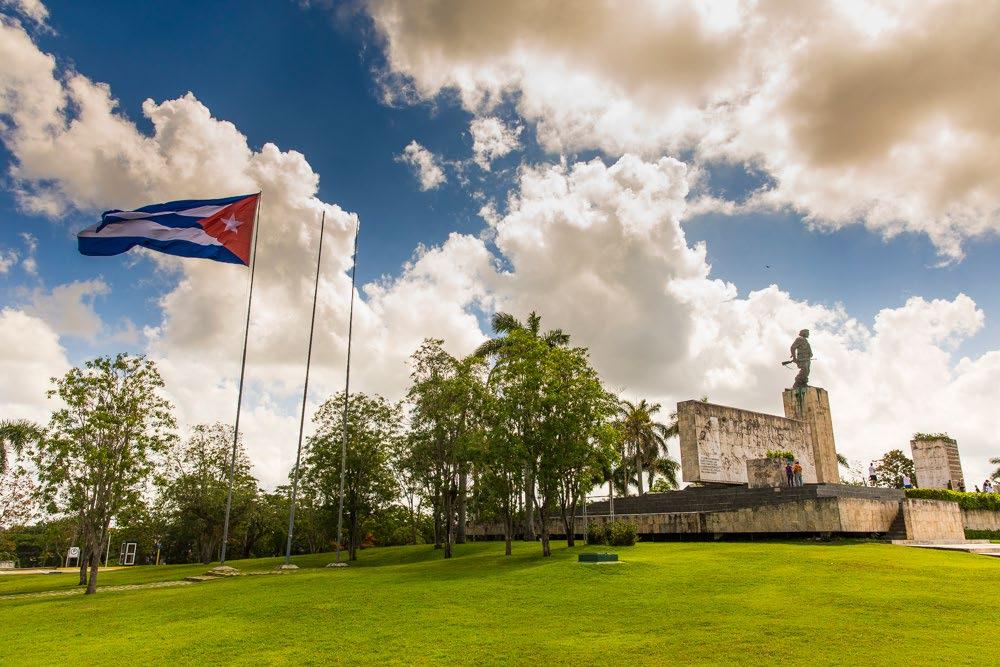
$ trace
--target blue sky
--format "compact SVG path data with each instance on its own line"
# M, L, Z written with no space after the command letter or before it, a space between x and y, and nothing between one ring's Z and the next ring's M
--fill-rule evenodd
M460 71L474 71L469 90L493 86L490 62L513 63L502 39L484 39L483 53L475 53L476 38L455 49L447 41L480 20L455 11L455 24L440 33L387 29L376 9L360 4L353 13L288 1L169 3L104 2L99 12L85 2L47 1L49 29L28 28L36 48L55 57L60 73L74 71L109 86L121 114L148 136L153 126L141 111L144 99L162 102L192 92L216 119L232 122L254 151L271 141L283 151L300 151L321 180L315 198L358 214L362 223L358 282L391 285L408 275L404 266L421 246L435 249L453 233L477 237L491 230L478 213L484 201L494 201L503 217L505 197L520 187L518 168L600 159L610 167L625 153L639 152L648 162L669 155L700 166L708 176L701 192L739 203L760 187L789 182L794 171L767 156L752 165L722 151L670 134L678 128L649 127L634 152L624 129L587 134L547 106L555 93L530 86L531 69L502 84L508 93L493 107L477 107L461 86L447 87ZM739 301L775 283L794 302L830 309L840 306L869 329L882 309L900 309L914 296L951 302L964 292L986 316L984 327L953 336L959 347L943 347L953 363L964 354L976 359L1000 345L1000 328L994 322L1000 303L995 286L1000 245L988 222L984 235L956 223L964 257L951 256L930 230L935 221L919 212L892 224L862 214L844 219L835 201L784 192L781 206L763 206L728 215L715 210L685 217L682 224L689 245L704 241L712 277L733 283ZM100 278L110 286L109 293L93 297L93 308L110 327L94 340L65 335L60 338L71 362L125 347L144 352L144 339L108 339L126 318L140 328L168 320L157 299L176 290L181 274L156 270L152 261L133 255L92 259L77 255L73 232L93 222L100 207L121 207L125 202L107 201L96 207L73 207L55 220L26 212L14 193L18 184L7 176L0 191L0 249L26 254L25 232L37 237L37 276L19 265L0 275L0 305L28 309L34 296L70 282ZM518 149L493 161L489 173L472 165L471 120L488 115L523 128ZM398 159L405 146L415 139L443 164L449 180L438 188L422 191L411 167ZM564 46L539 27L510 42L532 46L517 58L539 57L539 72L562 60L545 56ZM391 105L383 101L387 72L413 83L412 95ZM614 57L590 74L628 80L636 66L616 74ZM0 147L0 165L6 170L18 161L8 140ZM510 267L511 257L485 238L496 265ZM907 194L904 186L885 201L920 200L919 189ZM484 332L488 311L464 303ZM813 180L799 182L803 190L822 182L823 171L817 166ZM674 400L684 388L664 387L662 396ZM902 232L887 240L884 230L893 225ZM864 174L865 162L843 169ZM636 88L622 83L623 96ZM649 101L638 95L634 108ZM290 396L273 397L284 406ZM819 229L810 220L828 220ZM426 63L411 54L427 54Z

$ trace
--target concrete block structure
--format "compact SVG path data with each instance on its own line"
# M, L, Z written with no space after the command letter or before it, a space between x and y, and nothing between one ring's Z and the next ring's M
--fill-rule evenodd
M828 392L823 388L808 386L794 389L786 389L783 393L783 401L784 411L787 418L800 421L805 425L806 437L815 461L817 482L835 484L840 482L839 470L836 452Z
M957 441L942 434L935 436L916 436L910 443L917 483L920 488L933 488L959 490L965 489Z
M747 460L764 458L768 451L791 451L803 467L803 480L807 483L817 483L816 466L805 423L798 420L693 400L678 403L677 409L683 481L716 484L748 484Z

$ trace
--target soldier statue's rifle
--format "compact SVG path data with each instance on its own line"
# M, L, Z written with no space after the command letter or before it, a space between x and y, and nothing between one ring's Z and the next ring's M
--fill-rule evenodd
M793 359L781 362L780 363L781 365L786 367L793 364L797 363L799 361L811 361L815 359L817 357L810 357L809 359L803 360L797 360Z

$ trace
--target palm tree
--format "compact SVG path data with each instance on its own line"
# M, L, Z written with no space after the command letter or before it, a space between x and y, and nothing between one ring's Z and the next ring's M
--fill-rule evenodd
M663 408L659 403L650 403L643 399L636 403L626 400L621 400L619 424L625 449L634 462L636 479L639 495L644 493L642 474L644 469L649 470L650 486L656 473L662 471L669 481L672 477L676 485L676 461L670 458L666 442L678 433L676 415L671 415L671 425L654 421L653 416ZM672 463L657 463L661 458Z
M991 476L993 479L1000 480L1000 457L996 457L988 459L990 464L998 466L993 472Z
M493 315L491 323L494 332L502 335L486 341L475 350L474 355L478 357L499 357L510 344L507 335L515 331L527 331L536 337L540 337L551 347L568 345L570 336L559 329L549 330L542 335L540 328L540 316L532 310L527 319L527 323L523 323L511 314L503 312L498 312Z
M29 443L36 441L41 437L41 428L29 420L20 419L18 420L0 420L0 474L6 473L9 465L10 453L20 455Z

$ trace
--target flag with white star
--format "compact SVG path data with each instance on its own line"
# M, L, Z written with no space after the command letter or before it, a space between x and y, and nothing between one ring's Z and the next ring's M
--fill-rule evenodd
M136 246L146 247L163 253L186 257L198 257L223 262L249 265L254 223L259 197L259 193L211 200L183 200L145 206L132 210L111 210L103 213L101 222L80 232L77 237L79 250L83 255L106 256L123 253Z

